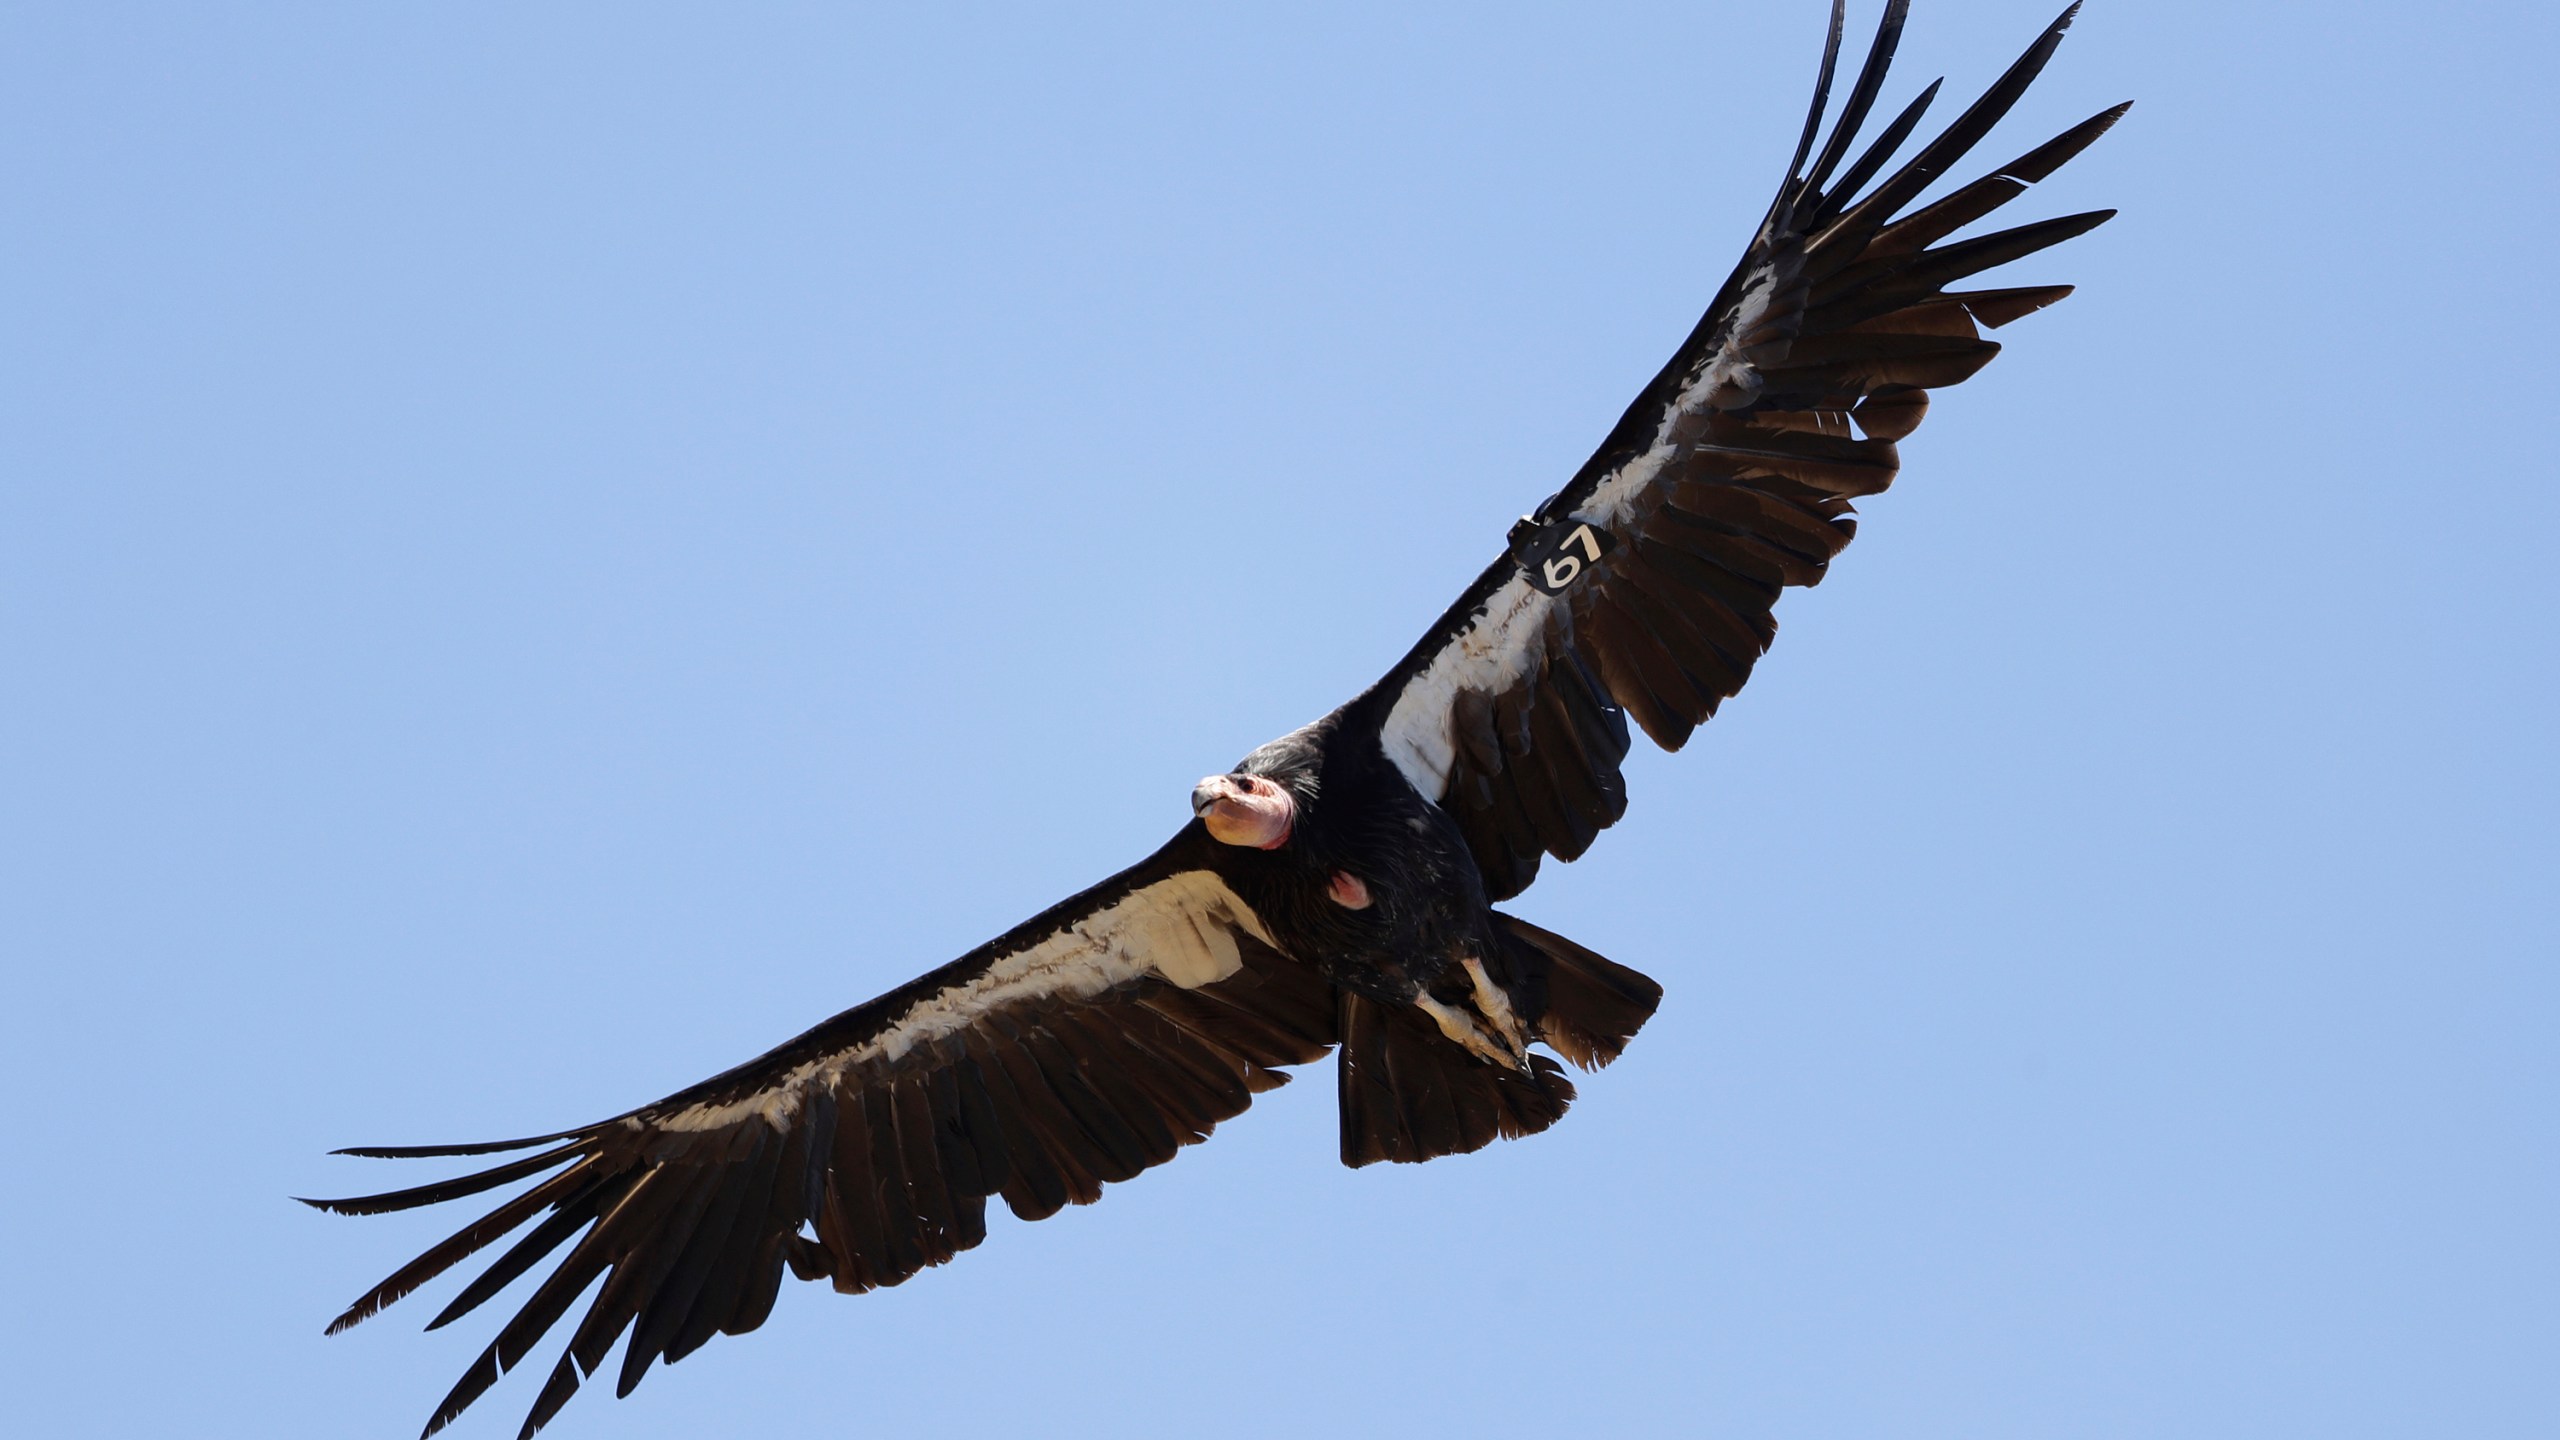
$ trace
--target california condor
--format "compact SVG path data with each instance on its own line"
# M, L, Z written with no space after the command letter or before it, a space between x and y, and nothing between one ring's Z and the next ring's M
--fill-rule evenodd
M550 1270L434 1412L425 1433L439 1431L528 1354L594 1286L522 1429L529 1436L552 1418L627 1333L616 1389L627 1394L652 1364L763 1323L787 1271L852 1293L898 1283L981 1242L988 1196L1035 1221L1171 1159L1301 1066L1337 1050L1341 1157L1350 1166L1463 1153L1555 1124L1575 1094L1553 1054L1587 1070L1615 1059L1661 998L1654 981L1494 906L1528 887L1544 855L1572 861L1624 813L1629 720L1670 751L1740 688L1776 631L1771 609L1784 586L1816 584L1853 534L1852 501L1885 490L1934 390L1967 379L1999 351L1980 334L2056 302L2069 286L1951 290L1946 287L2094 228L2114 212L2091 212L1949 241L2082 151L2125 112L2115 106L1931 204L1911 208L2016 103L2074 18L2068 10L1952 126L1888 172L1937 91L1933 83L1853 154L1902 30L1907 0L1892 0L1828 139L1821 130L1844 22L1835 0L1814 102L1786 180L1740 262L1692 332L1572 480L1514 526L1502 551L1386 676L1356 698L1196 786L1187 823L1155 854L952 962L723 1074L607 1121L525 1140L341 1151L401 1159L534 1151L468 1175L380 1195L308 1202L344 1215L399 1211L536 1181L361 1295L328 1328L347 1329L511 1233L526 1231L432 1320L442 1327L545 1264Z

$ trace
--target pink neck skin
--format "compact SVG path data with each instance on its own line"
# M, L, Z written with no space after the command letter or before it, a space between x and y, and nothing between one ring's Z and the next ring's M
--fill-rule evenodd
M1202 788L1216 795L1202 816L1211 837L1223 843L1267 850L1278 849L1289 841L1294 822L1294 800L1284 787L1263 778L1219 776L1203 782Z

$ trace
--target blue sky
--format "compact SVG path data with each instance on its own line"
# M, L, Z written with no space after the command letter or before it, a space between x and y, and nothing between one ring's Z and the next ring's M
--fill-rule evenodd
M322 1322L457 1217L332 1220L285 1200L400 1181L330 1146L517 1134L595 1119L692 1081L951 956L1146 851L1183 819L1188 784L1379 674L1600 436L1722 278L1780 174L1819 49L1818 4L1563 6L22 6L0 8L0 785L0 1066L16 1104L0 1208L0 1353L17 1434L410 1436L488 1326L417 1335L436 1298L325 1341ZM1829 583L1791 596L1753 685L1681 754L1633 760L1629 819L1517 908L1665 981L1661 1015L1554 1132L1424 1167L1338 1168L1329 1077L1312 1071L1173 1165L881 1295L790 1289L766 1329L561 1416L558 1437L897 1432L1280 1436L1565 1431L1752 1437L2542 1436L2560 1429L2560 980L2555 980L2555 567L2552 12L2521 4L2115 3L2094 7L1983 163L2126 97L2131 119L2018 210L2124 207L2116 223L2011 273L2083 287L1939 405ZM2049 17L2045 4L1921 0L1893 89L1980 87ZM537 1377L517 1376L455 1433L511 1435Z

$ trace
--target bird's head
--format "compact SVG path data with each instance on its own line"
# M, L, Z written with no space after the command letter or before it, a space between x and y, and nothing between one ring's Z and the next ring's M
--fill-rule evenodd
M1212 837L1224 844L1270 850L1279 848L1289 841L1295 818L1296 804L1288 789L1268 778L1240 773L1213 775L1198 782L1192 793L1192 806Z

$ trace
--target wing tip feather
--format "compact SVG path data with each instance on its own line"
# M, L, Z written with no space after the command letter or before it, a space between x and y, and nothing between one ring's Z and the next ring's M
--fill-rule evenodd
M507 1140L423 1145L361 1145L330 1150L329 1155L365 1158L400 1159L461 1157L528 1149L569 1139L588 1133L584 1130L572 1130Z

